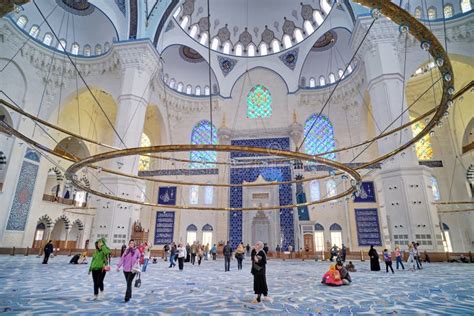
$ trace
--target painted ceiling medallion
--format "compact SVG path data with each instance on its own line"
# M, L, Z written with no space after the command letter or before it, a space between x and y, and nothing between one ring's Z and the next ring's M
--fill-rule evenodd
M317 40L313 46L313 50L323 50L327 49L331 47L336 43L337 39L337 35L334 31L329 31L324 34Z
M204 61L204 59L198 52L191 48L187 46L182 46L179 51L182 58L187 61L189 62L196 63Z
M294 49L289 51L279 56L280 60L289 68L292 70L294 70L297 62L299 49L297 48Z
M218 59L219 65L225 77L226 76L233 70L238 61L235 59L219 56L218 55Z

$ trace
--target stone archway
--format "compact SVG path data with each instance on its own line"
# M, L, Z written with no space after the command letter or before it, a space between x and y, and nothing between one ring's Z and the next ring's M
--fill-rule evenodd
M57 219L53 227L50 238L53 242L54 248L64 249L66 246L68 238L68 234L70 226L70 222L68 218L63 215Z
M68 234L68 239L66 244L66 248L69 249L79 249L83 248L82 240L83 236L83 232L84 228L83 223L79 220L75 220L77 221L74 221L70 230Z
M51 228L53 225L51 218L47 215L43 215L45 216L40 217L37 223L37 224L32 244L32 248L37 248L42 249L43 247L49 239L51 230Z

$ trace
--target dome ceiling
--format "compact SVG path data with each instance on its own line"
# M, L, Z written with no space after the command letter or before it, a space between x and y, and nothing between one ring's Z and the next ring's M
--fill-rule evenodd
M289 48L302 41L316 30L323 22L325 18L331 10L331 4L326 0L301 2L285 0L261 0L257 1L229 0L209 0L211 18L209 31L207 0L187 0L175 11L174 16L178 24L196 41L203 45L207 46L210 40L211 49L228 55L245 56L261 56L279 52Z
M117 33L114 26L106 15L100 10L86 0L41 0L43 1L30 2L22 6L20 10L10 15L15 23L33 38L47 45L61 50L61 47L42 17L35 5L36 3L60 40L64 40L63 44L68 52L79 55L83 55L90 56L103 54L109 49L113 41L117 40Z

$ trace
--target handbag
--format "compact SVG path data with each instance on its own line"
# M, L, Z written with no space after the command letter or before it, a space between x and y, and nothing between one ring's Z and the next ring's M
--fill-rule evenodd
M136 288L140 288L141 284L141 278L139 273L138 275L138 279L136 279L134 285Z
M257 272L262 270L264 268L260 266L254 262L252 263L252 267L256 272L257 270Z

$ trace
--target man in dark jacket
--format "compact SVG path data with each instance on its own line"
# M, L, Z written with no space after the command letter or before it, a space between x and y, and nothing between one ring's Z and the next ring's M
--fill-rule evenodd
M45 245L44 250L44 259L42 263L45 264L47 264L50 256L53 251L54 251L53 247L52 240L48 240L50 241Z
M232 247L230 246L230 242L229 240L225 246L224 245L223 252L225 260L225 272L230 271L230 264L232 253Z

